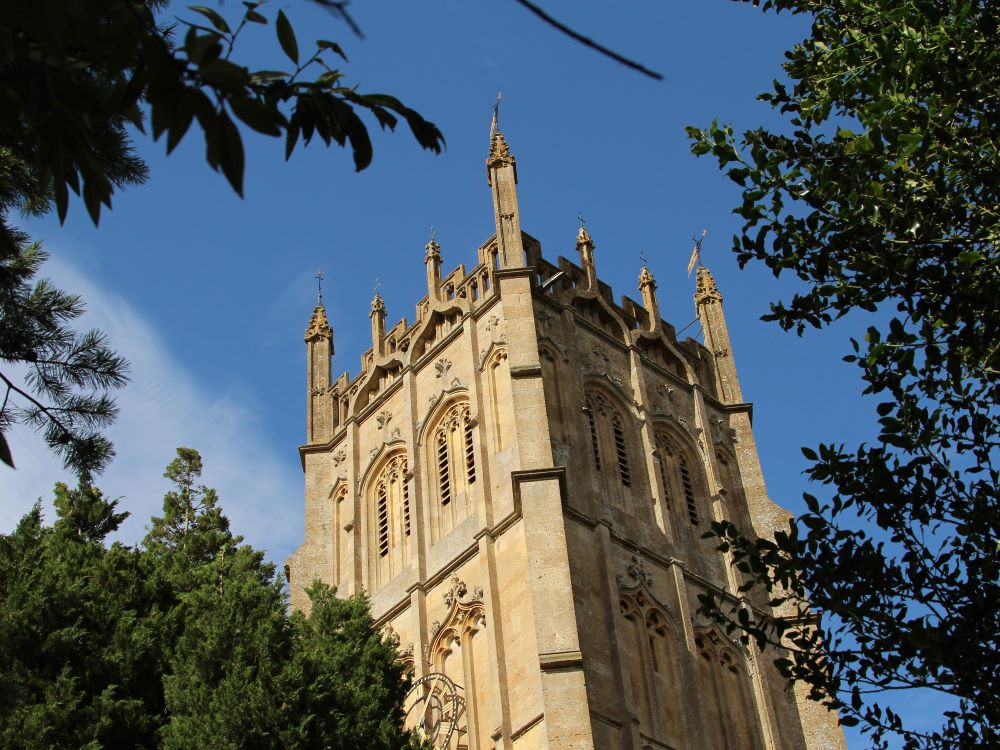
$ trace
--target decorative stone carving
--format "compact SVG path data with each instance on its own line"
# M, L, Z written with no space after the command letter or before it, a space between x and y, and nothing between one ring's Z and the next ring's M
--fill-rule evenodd
M656 386L656 392L660 394L665 396L668 400L672 401L673 399L674 388L669 386L664 383L661 383Z
M430 629L431 635L432 638L436 636L441 630L442 626L441 621L436 620L432 622Z
M346 454L342 448L332 455L332 460L335 467L339 467L347 458Z
M442 358L435 362L436 377L441 378L445 377L452 364L447 358Z
M699 266L696 281L696 289L694 297L697 306L712 301L721 303L723 298L721 294L718 290L713 276L705 266Z
M390 439L393 440L401 439L401 430L397 427L392 430L390 434Z
M325 338L332 340L332 330L329 325L326 315L324 306L318 305L313 312L304 337L307 342Z
M451 580L451 588L445 592L444 597L445 604L450 607L456 599L460 600L467 594L467 585L456 576L453 576Z
M644 561L637 555L633 555L626 568L626 573L616 575L616 584L621 588L625 588L629 586L628 579L631 578L637 584L650 587L652 583L652 576L644 568Z
M376 420L379 430L384 429L389 422L392 418L392 413L386 410L384 410L377 415Z

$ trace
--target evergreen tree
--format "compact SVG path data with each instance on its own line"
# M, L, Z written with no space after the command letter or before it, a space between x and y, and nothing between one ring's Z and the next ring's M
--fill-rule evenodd
M45 527L38 505L24 518L12 535L0 536L0 747L36 750L89 747L168 748L407 748L412 740L401 728L401 704L406 688L395 649L375 632L365 598L335 599L332 589L316 585L311 615L289 615L284 587L263 555L232 535L214 492L199 483L203 463L196 451L182 447L165 473L176 485L164 498L164 516L155 518L142 548L104 543L126 516L96 488L84 482L77 489L55 486L56 523Z
M141 553L118 544L105 548L105 535L115 530L126 514L115 513L116 501L107 501L97 488L84 484L73 490L59 483L54 491L58 518L52 527L44 527L39 506L23 518L13 535L0 537L0 688L0 746L7 748L156 747L156 730L163 714L159 677L165 667L158 625L162 597L144 574Z

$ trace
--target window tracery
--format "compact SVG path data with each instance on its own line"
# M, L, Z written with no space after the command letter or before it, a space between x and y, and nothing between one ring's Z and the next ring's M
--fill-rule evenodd
M687 682L682 662L684 652L678 631L668 615L647 593L642 583L628 590L621 590L619 598L620 611L624 620L624 628L629 697L639 719L640 731L647 736L656 737L668 745L676 747L684 746L682 719L677 707L685 703L681 691L687 689Z
M673 437L664 432L657 432L656 439L659 456L659 464L661 482L663 486L664 500L667 508L673 511L676 505L675 500L679 503L683 498L683 508L677 508L677 512L682 512L691 526L698 526L700 522L694 475L686 451L680 447Z
M621 500L628 496L634 488L636 478L632 473L633 437L623 414L603 392L593 390L586 393L584 410L590 439L590 460L603 490L609 497Z
M703 724L711 727L717 746L731 748L735 750L760 750L763 746L759 721L752 693L752 688L744 657L737 646L714 629L696 632L695 643L701 680Z
M384 583L404 568L408 558L408 543L412 528L411 517L408 464L405 454L399 453L389 458L372 484L371 496L372 518L371 530L372 544L375 560L375 578L378 583Z
M430 444L430 456L435 486L431 496L437 499L432 508L432 535L435 541L444 535L469 514L472 506L470 494L478 479L474 430L475 425L468 401L460 401L451 405L443 414L433 432Z

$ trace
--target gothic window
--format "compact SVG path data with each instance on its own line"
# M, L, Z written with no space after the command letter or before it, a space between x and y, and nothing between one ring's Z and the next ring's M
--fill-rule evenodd
M431 457L436 492L431 493L438 498L432 511L432 520L435 540L449 531L461 520L468 515L472 506L469 495L478 480L474 435L474 427L468 402L455 403L442 415L432 434Z
M663 487L665 505L672 511L683 502L682 506L675 509L682 514L693 527L700 524L695 481L688 455L671 436L664 433L657 433L656 438L659 454L660 476Z
M589 457L602 488L609 497L621 499L627 496L636 481L632 473L632 441L634 437L628 427L628 423L620 410L602 393L594 391L587 394L584 412L586 417L590 443Z
M673 747L683 746L683 727L678 707L685 703L681 690L686 690L686 678L682 669L683 648L679 645L677 632L661 609L640 591L622 592L620 599L620 610L624 620L623 634L625 638L626 661L628 668L628 698L639 719L642 734L658 738L664 743Z
M762 749L761 733L749 676L746 669L744 657L738 652L737 647L714 631L704 631L696 635L695 642L698 655L700 705L702 725L711 727L716 744L710 745L740 750L758 750Z
M371 546L375 560L375 580L379 586L404 569L408 556L407 542L411 532L411 515L407 460L404 454L400 453L389 459L371 486Z

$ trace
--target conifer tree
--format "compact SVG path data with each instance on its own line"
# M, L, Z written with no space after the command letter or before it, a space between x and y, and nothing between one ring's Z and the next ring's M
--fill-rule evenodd
M401 728L401 704L406 688L394 647L377 634L364 597L339 600L329 588L317 585L311 615L289 615L285 589L263 554L232 535L215 493L199 483L203 463L195 450L182 448L165 473L176 485L164 498L164 516L154 519L143 547L105 543L126 516L95 487L83 481L77 489L55 486L56 523L44 526L39 505L26 515L12 535L0 535L0 748L100 748L407 748L413 740Z

